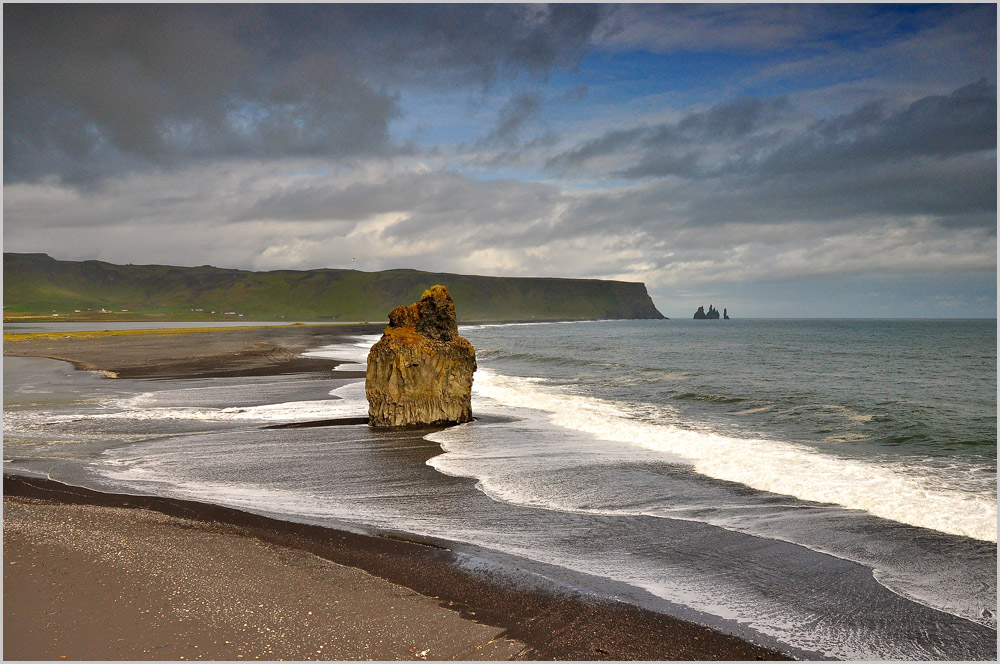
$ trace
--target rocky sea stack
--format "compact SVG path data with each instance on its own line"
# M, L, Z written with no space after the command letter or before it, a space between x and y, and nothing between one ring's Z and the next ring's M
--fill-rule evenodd
M720 312L714 308L714 305L710 305L708 313L706 313L703 306L699 306L693 317L696 320L702 320L707 319L714 320L720 318ZM725 317L727 319L729 318L727 313Z
M369 405L369 425L376 427L396 427L453 424L471 421L471 388L476 365L475 349L467 340L459 336L454 301L444 286L435 285L423 293L421 300L408 306L398 306L389 313L389 324L382 337L370 350L367 361L366 394Z

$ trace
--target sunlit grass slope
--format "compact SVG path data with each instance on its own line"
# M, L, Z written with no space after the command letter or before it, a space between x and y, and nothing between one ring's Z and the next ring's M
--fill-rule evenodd
M344 269L290 270L259 272L202 266L118 265L97 261L60 261L43 254L4 253L4 319L55 317L113 319L231 320L237 318L254 320L383 321L393 306L415 302L427 287L439 283L449 287L461 321L488 321L625 318L661 318L642 283L599 280L473 276L399 269L372 273ZM100 314L101 309L111 310L113 314Z

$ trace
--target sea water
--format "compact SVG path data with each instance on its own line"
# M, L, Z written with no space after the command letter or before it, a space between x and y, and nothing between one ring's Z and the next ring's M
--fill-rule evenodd
M348 378L304 376L151 381L106 380L45 359L5 358L4 467L107 490L150 493L209 501L312 523L407 533L454 543L473 567L523 574L686 617L808 656L871 659L996 659L996 321L732 320L728 321L630 321L468 326L460 330L477 348L472 423L414 436L362 426L268 431L267 424L365 415L363 383ZM376 336L310 351L359 368Z

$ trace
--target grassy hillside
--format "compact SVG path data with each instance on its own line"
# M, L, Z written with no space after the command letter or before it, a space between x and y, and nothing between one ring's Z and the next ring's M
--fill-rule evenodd
M118 265L97 261L58 261L44 254L3 254L3 299L5 320L40 317L52 319L54 313L63 318L213 320L231 320L241 314L244 320L382 321L394 306L416 301L424 290L437 282L449 287L461 321L490 320L637 318L661 318L642 283L573 279L487 277L403 270L391 270L373 273L338 269L257 272L202 266ZM98 314L101 309L113 310L113 314Z

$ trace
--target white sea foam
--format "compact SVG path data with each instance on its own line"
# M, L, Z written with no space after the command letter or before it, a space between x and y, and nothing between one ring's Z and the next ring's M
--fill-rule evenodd
M223 408L148 408L140 410L120 411L89 416L92 419L168 420L241 421L292 421L331 418L354 415L356 409L352 403L336 400L311 400L252 406L246 406Z
M346 342L324 346L306 351L302 355L306 357L340 360L346 363L337 366L335 371L365 371L367 364L367 356L371 346L379 340L380 335L363 335Z
M500 323L488 323L468 325L460 325L460 333L467 331L493 328L516 327L569 324L577 324L591 322L607 322L605 321L538 321L534 322L522 322Z
M863 423L871 421L876 416L872 414L863 414L857 413L851 409L841 405L825 404L821 407L829 411L837 412L850 421Z
M105 412L63 414L51 413L26 413L21 416L4 414L4 427L24 428L89 420L133 420L138 421L161 420L185 420L227 422L249 421L270 422L303 421L344 417L363 417L367 411L363 382L357 381L337 388L328 392L334 399L307 400L221 408L193 407L158 407L150 405L156 402L158 392L143 393L111 402Z
M774 409L774 405L764 405L766 406L754 407L732 413L735 415L747 415L756 414L773 411Z
M995 542L997 526L996 496L962 489L962 477L949 468L835 456L793 443L757 438L739 438L662 422L656 423L634 418L627 406L543 386L536 380L506 376L482 368L477 371L473 393L506 407L529 409L545 413L549 422L565 429L584 432L604 440L639 447L683 460L702 475L804 500L832 504L864 511L882 518L952 534Z

